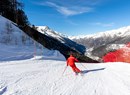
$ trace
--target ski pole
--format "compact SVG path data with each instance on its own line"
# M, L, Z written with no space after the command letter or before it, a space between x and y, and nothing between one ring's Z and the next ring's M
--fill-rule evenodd
M62 74L62 77L67 68L67 66L66 66Z

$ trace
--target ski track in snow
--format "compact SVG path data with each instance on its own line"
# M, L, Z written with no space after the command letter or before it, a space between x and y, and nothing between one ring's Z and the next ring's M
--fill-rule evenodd
M126 63L113 63L89 64L85 64L83 65L87 67L87 70L84 69L80 63L76 66L83 70L84 73L83 76L79 75L76 76L72 71L70 67L67 68L65 72L62 77L62 73L66 64L66 62L65 61L51 60L44 60L32 58L32 59L17 61L12 61L4 62L0 63L0 95L130 95L130 65Z

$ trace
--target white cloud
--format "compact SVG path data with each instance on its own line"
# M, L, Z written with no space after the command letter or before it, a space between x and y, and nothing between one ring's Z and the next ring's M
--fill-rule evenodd
M42 5L46 6L44 5L52 7L58 12L66 16L78 15L79 14L90 12L94 9L89 7L76 6L72 6L66 7L62 5L62 6L51 2L47 2L42 4Z

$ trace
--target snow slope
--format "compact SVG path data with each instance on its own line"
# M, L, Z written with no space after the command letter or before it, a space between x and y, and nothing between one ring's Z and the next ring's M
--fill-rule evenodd
M64 61L50 60L42 59L39 57L35 58L29 59L28 60L14 61L1 62L0 65L0 95L130 95L130 65L126 63L115 63L103 64L105 63L97 64L83 64L88 68L84 69L81 64L77 64L78 67L83 70L84 73L83 76L78 75L76 77L69 66L63 75L62 77L62 75L66 62Z
M1 44L0 42L0 62L5 61L15 61L28 59L32 58L36 56L42 56L47 59L61 60L65 60L65 58L59 51L55 50L49 50L45 48L44 47L40 49L41 48L36 48L34 45L30 46L22 45L24 46L19 45L21 46L17 45L9 45Z
M31 58L36 55L41 55L47 58L48 58L49 55L49 59L51 56L51 59L64 60L65 60L64 56L60 54L60 52L56 50L49 50L38 43L36 42L27 35L21 30L17 27L14 25L16 24L11 21L7 19L0 15L0 61L11 61Z
M126 63L100 63L96 64L92 63L82 63L82 66L80 63L76 63L77 67L81 69L83 71L83 75L77 75L76 77L70 67L67 68L64 74L63 73L66 63L65 59L60 58L62 55L55 53L51 53L54 51L47 51L45 48L44 52L45 54L44 56L39 52L38 56L33 57L33 48L25 46L22 47L18 46L12 46L0 44L0 75L0 95L129 95L130 93L130 64ZM86 68L82 67L83 64ZM58 58L63 60L57 60Z
M15 23L14 23L9 20L5 18L0 15L0 43L11 45L33 45L33 43L34 41L21 30L17 27L15 25Z

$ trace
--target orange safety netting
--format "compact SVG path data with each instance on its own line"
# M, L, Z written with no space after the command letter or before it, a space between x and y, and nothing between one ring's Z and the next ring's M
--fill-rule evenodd
M127 44L122 48L113 52L111 52L107 53L104 57L103 55L103 61L106 62L126 62L130 63L130 42Z

